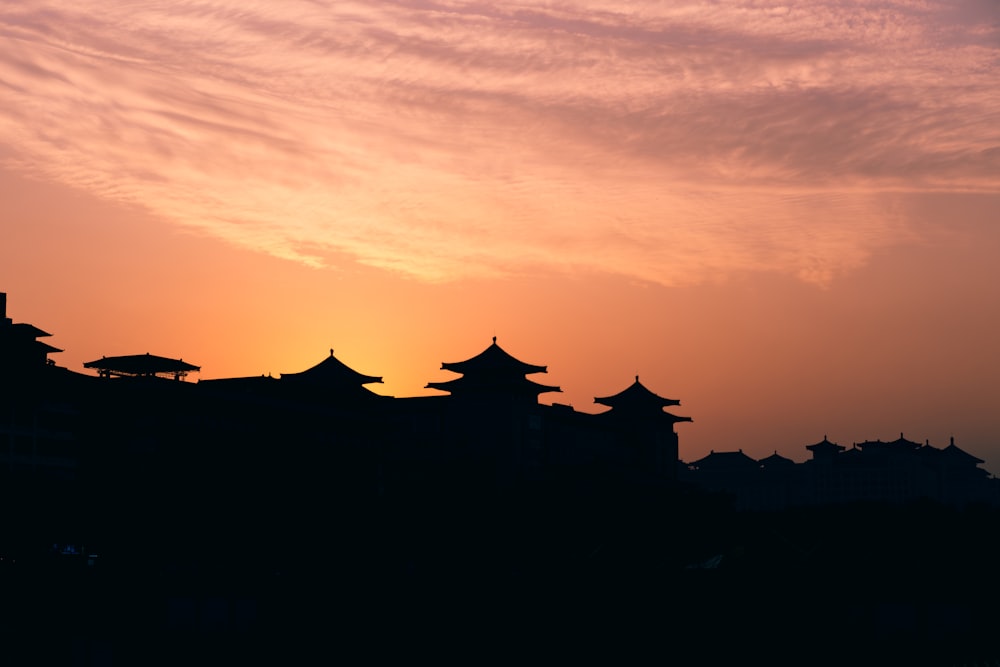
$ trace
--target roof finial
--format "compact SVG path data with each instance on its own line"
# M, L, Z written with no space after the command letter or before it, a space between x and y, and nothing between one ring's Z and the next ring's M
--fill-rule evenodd
M492 338L493 345L494 344L496 344L497 338L495 334Z
M333 347L332 349L331 347L329 351L330 353L330 357L333 357L334 353Z

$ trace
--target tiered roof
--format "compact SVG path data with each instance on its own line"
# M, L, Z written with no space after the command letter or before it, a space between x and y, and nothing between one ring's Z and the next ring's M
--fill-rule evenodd
M825 434L823 440L817 443L811 445L807 445L806 449L812 452L814 459L821 459L833 456L838 454L846 449L844 446L829 441Z
M46 358L48 354L62 352L63 350L36 339L38 338L51 336L51 334L40 329L31 324L23 323L14 323L12 327L15 336L22 341L30 341L31 350L36 357Z
M558 386L543 385L528 379L525 375L548 372L546 366L530 364L517 359L497 345L495 335L492 344L479 354L463 361L442 363L442 369L462 374L462 377L440 382L429 382L425 387L448 392L455 396L482 396L507 395L537 397L541 393L562 392Z
M31 324L25 323L16 323L6 315L6 293L0 291L0 358L5 364L13 362L17 365L43 365L48 362L47 355L51 353L63 352L63 350L36 339L52 335Z
M665 412L664 408L670 406L679 406L681 401L663 397L649 390L639 381L639 377L637 374L633 383L619 393L604 397L595 397L594 402L613 408L609 414L633 416L661 415L675 422L691 422L692 418L678 416Z

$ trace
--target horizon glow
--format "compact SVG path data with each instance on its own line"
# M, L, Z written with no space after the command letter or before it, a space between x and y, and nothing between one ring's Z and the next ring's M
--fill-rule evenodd
M689 459L712 448L801 457L804 444L906 436L942 445L954 434L959 445L1000 469L1000 424L995 423L1000 287L1000 19L991 0L682 3L409 1L369 2L182 0L177 2L111 3L0 0L0 286L9 295L9 315L52 332L68 369L101 356L147 352L194 360L207 378L301 371L333 348L348 365L385 379L379 393L419 396L442 362L474 355L495 335L512 355L550 367L547 381L565 392L542 397L591 410L593 397L617 392L637 373L652 391L682 400L681 449Z

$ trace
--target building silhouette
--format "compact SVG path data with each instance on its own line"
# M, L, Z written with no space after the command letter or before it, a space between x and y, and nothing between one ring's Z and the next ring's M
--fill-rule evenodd
M596 639L617 633L609 661L639 646L669 658L697 646L700 664L731 664L756 653L774 664L955 664L997 654L988 643L1000 615L980 605L1000 589L991 583L1000 548L982 537L996 525L996 481L954 442L940 448L903 438L842 446L826 439L806 447L812 458L800 464L776 453L757 460L740 451L717 451L689 463L681 461L677 426L692 419L667 412L681 403L648 389L637 376L620 390L594 399L604 412L591 413L538 399L561 388L537 380L548 367L522 361L493 340L478 355L440 365L446 376L426 383L442 395L390 398L369 389L383 378L352 369L329 350L312 367L282 374L189 381L197 365L149 353L96 358L81 373L55 365L45 331L7 318L6 295L0 294L0 489L4 510L0 544L0 573L9 595L0 625L30 652L49 651L53 663L85 664L149 664L152 649L169 665L196 655L208 660L289 662L342 654L347 646L374 652L388 637L411 652L419 642L474 637L475 649L518 645L526 637L548 642L563 657L589 655ZM452 610L442 616L429 613L432 602ZM780 630L805 641L799 649Z
M731 494L737 507L744 510L782 510L791 507L837 505L862 502L902 504L925 500L961 507L977 503L993 505L1000 503L1000 482L979 466L985 462L956 446L953 438L944 449L908 440L901 434L896 440L885 442L878 440L854 443L850 449L832 442L824 436L822 441L806 446L812 458L799 464L776 453L757 461L740 451L714 451L698 460L680 466L680 478L704 488Z
M8 474L23 472L42 477L74 479L85 468L93 477L126 464L155 471L183 465L182 451L219 466L271 464L270 473L287 475L291 487L297 475L318 475L316 486L340 476L351 492L373 495L464 488L467 492L564 485L581 489L628 487L669 488L682 484L731 495L739 509L765 510L866 501L899 503L927 499L957 506L997 500L996 481L980 466L984 462L951 443L944 449L900 438L889 442L865 441L846 448L826 439L806 447L812 458L799 464L776 453L758 461L739 451L715 451L688 464L680 460L676 425L692 420L666 411L680 402L657 395L638 380L618 392L593 399L607 411L588 414L559 403L541 404L538 396L562 390L530 378L547 373L547 367L518 360L493 340L482 352L462 361L442 363L441 368L455 377L429 381L425 387L443 392L441 396L387 397L368 389L383 378L355 371L330 353L307 370L265 376L183 381L199 366L152 354L103 357L83 365L97 376L58 367L48 355L62 351L40 340L51 335L31 324L15 323L6 315L6 294L0 294L0 346L6 402L0 463ZM290 469L270 455L278 448L289 453Z

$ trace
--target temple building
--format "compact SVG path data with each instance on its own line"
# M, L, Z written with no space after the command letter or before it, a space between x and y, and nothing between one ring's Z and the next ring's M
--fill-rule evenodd
M520 360L493 341L474 356L439 366L456 377L426 382L441 395L390 397L372 391L384 378L360 372L337 358L333 350L305 370L272 375L181 381L201 367L181 360L149 354L105 357L82 364L97 375L87 375L56 366L47 355L61 350L39 340L50 334L30 324L15 323L6 314L6 295L0 292L0 356L4 394L0 426L0 465L8 471L47 470L73 475L74 463L90 456L90 470L118 466L155 475L185 476L194 461L208 493L214 479L240 479L250 487L261 473L282 479L275 487L325 498L328 493L393 494L457 494L545 485L573 490L575 483L613 493L628 486L668 487L680 482L734 495L740 509L778 509L799 505L822 505L861 501L900 503L926 497L955 505L998 501L997 481L979 466L984 462L952 443L942 449L905 438L859 442L848 448L824 438L805 447L812 459L799 464L777 453L757 461L742 451L717 451L687 464L680 460L677 424L693 421L668 411L681 403L649 390L638 377L618 392L593 398L603 412L582 412L562 403L541 404L542 395L561 393L561 387L532 378L549 372L547 366Z
M488 400L507 399L537 403L539 394L551 392L562 392L559 387L540 384L528 379L527 375L547 372L547 367L527 363L517 359L498 346L494 335L492 344L479 354L460 362L444 362L441 369L460 374L461 377L446 381L430 382L425 387L447 392L459 399Z
M415 397L395 400L393 408L403 436L390 449L387 466L408 461L410 477L423 477L435 470L455 477L461 471L478 485L511 486L572 478L637 483L670 484L675 477L678 447L674 424L691 419L664 412L664 407L679 405L679 401L660 397L637 382L616 395L595 398L595 402L611 409L601 414L584 413L562 404L540 404L540 394L562 392L559 386L537 382L526 376L548 372L546 366L524 362L500 347L495 339L480 353L463 361L443 363L441 368L461 375L454 379L428 382L426 387L449 393L445 396Z
M79 394L70 373L56 365L47 355L63 351L40 340L52 335L32 324L13 321L7 314L7 294L0 291L0 479L21 476L31 479L32 489L45 488L34 483L41 479L70 479L76 475L78 445L73 427L77 411L73 401Z
M619 434L621 446L631 452L638 468L651 471L658 477L673 476L677 464L679 449L678 436L674 428L676 423L693 421L690 417L677 416L665 411L665 407L680 406L679 400L662 397L646 388L636 375L633 383L619 393L603 397L595 397L594 402L612 408L599 416L602 420L612 425Z
M6 314L7 294L0 292L0 373L22 375L43 366L55 363L47 357L52 353L62 352L62 350L37 339L51 336L52 335L31 324L25 323L16 323Z
M53 367L46 354L59 350L36 340L49 334L29 325L15 325L4 313L0 325L4 353L24 363L50 369L64 380L60 384L86 429L80 440L99 442L100 462L145 470L181 470L189 460L198 460L203 476L213 469L222 476L227 465L242 469L256 461L273 460L272 468L289 480L301 475L314 489L330 483L393 493L425 492L429 489L475 490L513 488L557 479L596 480L619 483L670 484L675 477L679 443L674 424L692 420L665 411L680 402L654 394L637 380L617 394L595 397L594 403L609 408L601 413L581 412L568 405L540 403L539 396L561 392L561 387L530 378L548 372L547 366L522 361L499 346L496 337L481 352L463 360L441 363L441 369L459 376L425 384L442 394L399 398L377 394L369 387L382 383L382 377L359 372L336 357L332 351L311 367L296 372L182 382L201 368L182 359L149 354L106 356L82 364L97 377Z
M508 486L544 477L547 463L544 442L544 406L538 403L539 394L562 391L559 387L537 383L526 376L547 372L547 367L521 361L502 349L493 337L491 344L480 353L463 361L442 363L441 368L461 375L451 380L427 382L426 387L449 393L444 397L427 397L433 400L405 399L401 406L410 423L431 421L433 428L425 431L418 437L430 454L454 474L461 469L467 471L470 484ZM424 414L418 417L413 410Z

